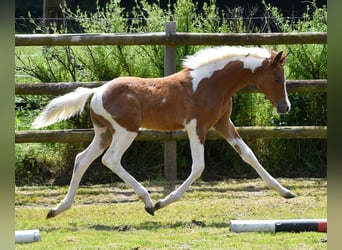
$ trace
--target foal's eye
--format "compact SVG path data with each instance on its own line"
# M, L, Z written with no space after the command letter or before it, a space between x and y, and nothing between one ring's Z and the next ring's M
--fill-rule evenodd
M278 83L282 80L279 79L281 78L277 76L276 75L274 79L276 83Z

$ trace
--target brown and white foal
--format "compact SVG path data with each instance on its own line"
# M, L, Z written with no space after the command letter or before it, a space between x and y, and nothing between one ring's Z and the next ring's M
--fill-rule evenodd
M180 199L189 186L200 176L204 169L204 145L207 131L212 127L230 143L244 161L251 165L270 188L276 191L285 198L291 198L296 196L275 180L261 165L251 150L240 137L230 118L232 110L232 95L248 84L256 84L276 108L278 113L287 113L290 109L290 103L287 96L283 66L286 56L281 52L277 53L263 48L252 48L224 46L204 49L189 57L184 60L182 70L170 76L159 78L118 77L96 89L79 88L72 92L52 100L34 122L33 127L40 128L68 118L82 111L87 100L91 97L90 108L90 114L95 132L93 140L87 149L77 155L75 161L73 174L67 195L57 206L49 211L47 218L53 217L71 207L81 179L90 164L106 150L102 162L130 186L144 203L146 211L152 215L156 210L164 207ZM144 128L163 131L186 129L189 138L193 163L191 173L187 179L174 191L154 205L147 190L122 167L121 162L122 156L138 134L139 128Z

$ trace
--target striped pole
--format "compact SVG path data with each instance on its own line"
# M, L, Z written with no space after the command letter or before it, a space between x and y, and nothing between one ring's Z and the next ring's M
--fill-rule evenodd
M230 231L235 232L302 232L306 231L323 232L327 232L327 219L293 219L291 220L231 220L230 225Z
M41 236L39 230L40 229L35 229L31 230L16 230L15 233L15 243L29 243L39 241L41 240Z

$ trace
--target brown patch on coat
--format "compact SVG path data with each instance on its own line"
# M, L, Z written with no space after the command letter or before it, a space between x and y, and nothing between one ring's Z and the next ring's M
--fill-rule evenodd
M242 152L239 146L238 145L234 145L234 149L239 153L237 154L240 154L241 156Z
M222 69L215 72L208 78L203 78L199 83L195 92L193 92L192 85L191 69L186 68L170 76L158 78L120 77L115 79L108 83L102 95L103 107L119 125L132 132L138 132L139 128L144 128L162 131L169 131L183 129L185 125L193 119L197 119L197 133L200 139L201 143L204 143L206 132L212 126L218 128L223 136L235 138L239 136L233 124L230 120L232 105L231 97L238 91L249 84L255 84L263 91L273 104L280 100L284 99L283 83L274 84L274 76L283 74L282 65L271 63L276 54L272 52L271 58L264 60L261 66L252 71L248 69L243 69L243 61L238 61L230 62ZM227 124L223 126L224 119Z
M184 128L184 121L187 122L191 120L194 107L192 99L192 85L188 70L183 70L168 77L160 78L121 77L112 81L102 95L103 101L103 105L106 111L111 114L113 119L129 131L137 132L140 127L157 130L178 130Z
M109 146L112 140L112 136L115 132L115 131L109 121L108 121L102 116L95 113L91 107L90 109L90 113L91 119L95 127L96 126L102 128L107 128L107 130L103 133L100 135L102 140L101 141L101 147L106 148Z
M161 78L152 78L122 77L115 79L109 83L102 97L104 109L109 113L116 122L129 131L137 132L140 127L156 130L176 130L183 129L185 124L195 118L197 121L197 133L200 139L201 143L204 143L206 132L209 128L216 124L219 119L226 114L231 112L231 95L249 83L250 77L253 73L249 70L242 69L243 65L241 61L228 63L223 69L217 71L209 78L205 78L201 80L195 93L193 92L192 85L191 69L186 68L179 72L169 76ZM236 84L243 80L242 84Z

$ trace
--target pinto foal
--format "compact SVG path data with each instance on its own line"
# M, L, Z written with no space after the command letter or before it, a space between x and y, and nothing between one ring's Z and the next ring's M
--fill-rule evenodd
M34 122L33 127L38 128L47 126L61 120L65 120L82 111L87 100L91 97L90 108L90 115L94 127L95 135L90 145L82 152L76 156L72 178L67 195L57 206L49 211L47 218L53 217L71 207L81 179L90 164L106 150L101 162L109 168L134 190L138 197L144 202L146 211L152 215L157 210L179 200L191 184L200 177L204 169L204 145L207 131L212 127L238 152L243 160L253 167L269 188L273 189L286 198L291 198L296 196L285 188L264 169L251 150L240 137L230 118L232 110L232 96L239 90L249 84L255 84L266 96L275 107L278 113L286 113L291 109L286 90L283 65L286 57L282 52L278 53L261 48L230 47L225 46L204 49L189 57L184 60L182 70L170 76L159 78L118 77L96 89L79 88L72 92L52 100ZM186 129L189 138L192 158L192 171L188 178L174 191L154 205L147 190L122 167L121 162L122 156L138 134L139 128L144 128L163 131Z

